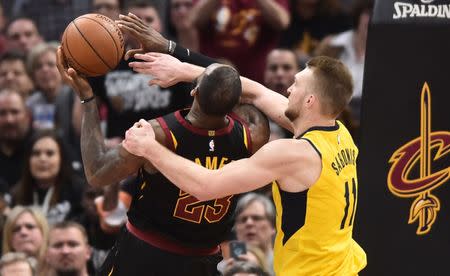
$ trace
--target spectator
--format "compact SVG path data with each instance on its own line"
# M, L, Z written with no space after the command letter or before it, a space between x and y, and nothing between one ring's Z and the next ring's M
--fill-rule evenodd
M191 19L191 12L194 4L194 0L170 0L167 6L167 12L166 16L167 22L167 37L183 46L183 47L188 48L193 51L199 51L199 42L198 33L197 29L193 25Z
M260 267L256 264L252 262L235 262L235 263L225 270L223 276L267 276L270 275L263 271L261 267Z
M236 220L235 221L235 228L237 239L245 242L250 245L260 248L267 257L267 263L271 264L270 271L273 275L273 241L275 233L275 210L272 202L264 195L253 193L249 193L245 195L238 201L235 213Z
M4 15L5 15L2 3L0 3L0 55L1 55L5 52L6 48L6 38L4 34L4 28L6 23L6 19Z
M264 77L264 82L265 86L287 97L287 89L294 81L296 73L300 70L300 66L296 57L296 53L289 49L275 48L267 55ZM271 136L269 140L271 141L276 139L292 137L293 134L277 125L274 122L270 121Z
M84 227L79 224L74 222L66 221L67 222L62 222L55 225L50 229L49 242L46 258L49 268L49 275L67 275L86 276L88 275L87 262L91 255L91 250L88 241L87 235Z
M326 37L319 46L316 52L317 55L325 55L339 59L348 67L353 77L354 85L353 97L350 103L351 119L356 126L359 126L360 108L362 93L365 55L368 27L373 6L373 0L356 0L353 10L353 29L334 35Z
M35 269L34 267L36 262L34 258L28 257L23 253L15 253L11 252L4 255L0 260L0 276L35 276Z
M48 225L45 217L38 209L19 206L15 206L8 214L3 233L2 253L5 254L11 252L21 252L29 256L35 257L38 262L42 262L47 248L48 230Z
M30 123L30 115L23 98L18 91L6 89L7 90L0 90L0 178L6 183L6 187L1 188L2 191L10 191L12 187L16 184L20 177L21 169L19 165L23 163L24 157L24 148L27 143L31 132Z
M20 17L15 19L10 22L6 29L7 41L7 49L14 49L26 54L30 52L32 48L42 42L43 40L38 30L36 23L32 19L25 17Z
M215 58L224 58L235 64L241 75L262 82L264 69L265 59L269 51L277 45L281 31L287 28L290 21L290 17L288 11L288 0L232 0L228 1L206 0L199 0L192 10L192 21L199 31L200 43L200 51L206 55Z
M123 0L93 0L92 3L93 11L97 13L102 14L114 20L118 19L120 12L123 8Z
M289 86L293 83L295 78L295 74L301 69L297 61L295 53L291 50L287 49L277 48L269 52L267 56L266 63L264 78L264 83L268 88L281 94L287 97L287 90Z
M61 40L62 34L66 27L72 20L80 15L88 13L90 6L90 1L84 0L38 0L40 1L25 0L26 3L22 6L19 14L26 16L34 20L41 34L46 41Z
M28 69L35 83L37 90L30 97L27 101L27 105L30 107L33 117L33 127L37 129L51 129L55 127L55 114L58 102L67 104L68 100L64 99L74 97L69 87L65 86L62 81L61 77L56 67L56 51L59 44L55 43L43 43L33 48L28 57ZM58 106L67 114L70 106Z
M249 262L254 264L261 268L260 269L269 275L270 267L267 261L267 257L261 249L252 245L248 245L246 248L247 253L239 255L237 259L231 258L225 259L218 264L218 270L223 273L223 272L228 270L238 262Z
M62 140L51 130L37 131L26 148L25 159L22 176L19 182L13 198L16 204L39 206L51 225L80 214L81 209L82 183L72 171L64 149Z
M26 57L21 53L16 51L10 50L3 54L0 58L0 85L1 89L6 88L18 91L22 96L22 97L27 98L31 93L34 87L33 82L30 77L26 68Z
M296 53L302 67L313 53L320 40L327 35L340 32L348 29L351 24L349 19L342 11L340 4L337 0L292 0L291 16L292 20L289 26L282 35L280 47L293 49Z

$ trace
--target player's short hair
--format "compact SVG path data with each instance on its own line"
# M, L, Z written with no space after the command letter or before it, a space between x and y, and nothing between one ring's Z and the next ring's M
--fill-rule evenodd
M316 88L322 101L322 111L324 115L336 117L343 111L351 99L353 91L353 79L349 70L341 61L330 57L322 56L317 56L307 62L307 67L313 70L316 81Z
M233 67L226 65L220 65L204 75L198 84L198 100L200 107L205 114L217 116L222 116L232 111L232 110L239 101L242 92L242 88L239 73Z

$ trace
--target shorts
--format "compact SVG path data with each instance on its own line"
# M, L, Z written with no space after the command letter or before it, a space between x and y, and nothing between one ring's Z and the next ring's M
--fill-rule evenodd
M126 276L137 275L160 276L176 276L180 275L193 276L216 276L221 275L217 269L217 264L223 259L220 253L204 256L189 256L174 254L153 246L136 237L124 227L116 243L111 250L97 275L106 276L114 276L121 275Z

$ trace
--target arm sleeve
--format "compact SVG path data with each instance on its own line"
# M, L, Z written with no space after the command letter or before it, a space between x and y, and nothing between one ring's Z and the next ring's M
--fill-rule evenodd
M209 65L217 62L217 61L207 56L205 56L199 53L194 52L177 44L173 53L173 56L180 60L180 61L189 63L200 66L205 67L209 66Z

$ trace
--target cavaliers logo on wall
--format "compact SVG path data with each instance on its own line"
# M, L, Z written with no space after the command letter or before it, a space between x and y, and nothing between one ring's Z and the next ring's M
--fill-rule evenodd
M425 81L421 94L420 136L402 146L393 153L389 161L392 164L387 179L389 190L398 197L407 198L414 198L410 210L408 222L410 224L418 222L416 234L421 235L427 234L431 230L440 209L441 203L438 197L431 193L437 188L445 184L450 178L450 166L445 165L443 170L433 171L433 163L450 153L450 132L446 131L431 132L431 93L428 85ZM414 171L418 171L418 175L414 175Z

